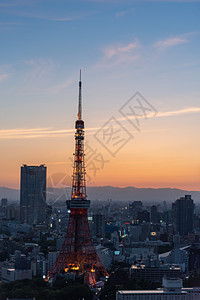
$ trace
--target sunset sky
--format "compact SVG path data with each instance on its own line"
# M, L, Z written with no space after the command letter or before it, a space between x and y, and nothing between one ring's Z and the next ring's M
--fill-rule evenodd
M82 69L83 95L83 118L85 122L87 177L87 184L93 186L113 185L123 187L127 186L144 187L173 187L191 190L200 190L200 43L200 1L182 0L71 0L0 0L0 147L1 151L0 168L0 186L19 188L20 178L20 168L21 164L34 165L46 164L48 172L48 184L56 187L71 185L72 163L74 148L74 123L77 117L79 69ZM112 128L116 138L108 134Z

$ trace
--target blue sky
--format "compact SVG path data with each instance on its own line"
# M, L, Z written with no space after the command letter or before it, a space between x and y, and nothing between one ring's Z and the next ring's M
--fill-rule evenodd
M60 0L0 0L0 7L0 113L0 143L3 150L1 167L5 168L6 162L12 163L15 170L11 185L17 185L18 167L26 159L27 163L39 163L39 150L43 147L45 153L49 147L59 143L59 138L68 143L59 145L67 147L56 157L55 162L64 161L64 150L69 156L73 151L73 125L76 118L79 68L83 69L83 84L84 118L88 128L99 128L113 115L119 119L118 110L137 90L159 111L157 121L150 121L137 141L138 153L140 138L143 146L148 139L144 131L154 133L153 139L159 144L163 137L156 130L168 132L165 139L166 149L170 142L170 136L174 136L171 142L181 138L176 150L180 152L187 140L197 149L199 145L198 138L200 103L199 79L200 75L200 1L169 1L89 0L64 1ZM198 182L199 166L199 157L195 151L197 169L195 182ZM41 162L53 162L53 158L41 154ZM34 159L33 144L38 143L38 158ZM17 150L15 159L8 155L10 147ZM69 130L69 136L60 135L60 130ZM3 185L9 182L8 174L5 181L0 177ZM131 152L131 144L124 151ZM118 161L123 164L123 155ZM188 160L192 156L188 151ZM97 178L97 184L103 180ZM13 172L10 165L9 172ZM175 182L176 187L181 184ZM118 164L116 159L113 164Z

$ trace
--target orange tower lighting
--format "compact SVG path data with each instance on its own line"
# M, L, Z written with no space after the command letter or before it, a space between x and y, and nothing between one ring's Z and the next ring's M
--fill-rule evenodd
M63 274L73 272L77 274L83 274L86 282L91 285L95 284L97 275L100 274L107 278L108 274L105 268L101 262L95 250L90 232L88 220L88 209L90 206L90 200L87 200L86 189L86 183L85 176L86 174L84 158L84 122L82 119L82 91L81 72L80 70L79 93L78 114L78 118L75 124L75 148L74 159L73 174L71 200L67 200L67 207L70 212L66 235L62 248L54 264L47 275L47 280L53 277L57 274Z

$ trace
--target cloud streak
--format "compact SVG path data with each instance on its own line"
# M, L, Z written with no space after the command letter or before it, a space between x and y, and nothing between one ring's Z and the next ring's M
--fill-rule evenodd
M187 34L171 37L161 40L155 43L154 46L160 49L165 49L170 47L177 46L179 45L188 43L189 41L187 37L192 35L195 33L187 33Z
M90 13L92 12L86 12L78 13L74 11L70 12L63 12L59 13L51 12L47 13L46 11L42 12L43 11L40 12L34 2L33 2L31 7L31 11L28 7L28 9L20 9L15 6L21 6L19 5L9 5L4 7L4 13L15 16L20 17L27 19L35 19L47 21L58 22L67 22L85 18L86 17L92 14ZM27 6L26 4L25 2L25 6Z
M0 82L9 78L11 74L9 73L3 73L5 74L0 74Z
M148 51L148 55L146 53L146 57L151 55L151 50L155 54L155 50L160 51L180 45L186 44L190 42L190 37L196 35L198 32L189 32L187 33L161 39L154 43L150 44L150 47L146 47L140 43L141 42L137 39L126 44L116 43L106 46L102 49L103 55L102 59L94 66L99 69L111 67L115 67L116 65L129 64L134 63L139 61L144 54ZM129 12L128 11L122 11L118 13L119 17L124 15ZM143 63L145 59L143 56Z
M160 41L156 43L156 47L157 46L161 48L166 48L179 45L182 44L188 43L188 40L178 37L173 37L175 38L171 38Z
M26 60L25 59L24 64L29 68L27 73L26 74L26 81L27 79L30 81L40 80L44 78L46 79L51 72L56 68L55 64L52 60L40 58L41 59L34 59Z
M21 128L17 129L5 129L0 130L0 140L17 139L24 139L47 138L59 137L70 136L68 135L73 136L75 131L75 129L63 129L41 128L30 128L28 129ZM187 107L189 108L185 108L177 110L164 112L160 112L155 116L158 117L170 117L183 115L188 114L200 113L200 107ZM95 127L93 128L88 128L84 131L94 133L102 127ZM147 118L154 117L154 114L150 114ZM124 118L120 118L119 121L126 121L126 119ZM133 120L136 117L132 117Z
M25 12L14 12L16 13L12 13L14 14L22 17L34 19L44 20L49 21L62 22L66 22L71 21L75 19L76 19L76 17L62 16L54 16L48 15L50 16L43 14L37 14Z
M191 107L187 108L173 111L164 112L160 112L160 114L158 111L157 117L167 117L180 115L187 114L200 113L200 107Z
M16 22L0 22L0 32L8 32L6 31L16 30L21 24L22 26L22 23Z
M121 46L121 45L116 46L112 46L108 47L103 50L104 53L106 58L110 59L114 57L118 57L126 54L131 52L135 49L139 47L139 43L136 41L137 42L130 43L126 45Z
M135 10L132 8L127 10L121 11L119 11L118 14L117 12L115 16L117 17L115 18L119 18L123 17L128 14L133 12Z
M8 129L0 130L0 139L30 139L35 138L54 137L60 137L70 135L74 135L75 129L63 129L43 128L30 128L28 129L20 128L18 129ZM94 131L98 129L99 128L88 128L84 131Z
M11 7L20 6L26 4L28 1L25 2L24 0L17 0L13 1L15 0L11 1L8 0L0 3L0 7L6 8L7 7Z
M74 133L74 130L71 129L67 130L61 130L63 129L58 130L54 130L51 128L30 128L28 129L21 128L17 129L10 129L0 130L0 139L19 139L38 138L43 137L58 136L72 134Z
M74 82L74 80L72 79L67 79L67 80L59 84L53 86L49 88L48 87L48 92L51 92L52 94L56 94L60 92L61 91L66 88Z
M172 111L162 112L158 112L155 117L155 112L150 112L147 116L147 118L160 117L168 117L179 116L183 115L188 114L200 113L200 107L190 107L186 108ZM134 116L128 116L129 120L135 120L136 117ZM121 121L126 121L127 119L123 117L117 120ZM143 116L137 116L137 119L142 119L145 117Z
M130 43L122 45L122 44L111 45L103 49L103 57L99 63L96 66L101 68L104 67L111 67L124 63L131 63L137 61L139 57L139 54L137 53L136 52L140 45L138 41L135 41Z

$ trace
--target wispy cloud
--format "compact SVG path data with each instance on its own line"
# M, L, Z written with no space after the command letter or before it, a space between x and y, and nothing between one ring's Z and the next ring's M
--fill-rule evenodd
M123 44L112 45L104 48L103 51L103 57L101 61L100 61L98 65L102 67L110 67L123 63L130 63L135 61L138 59L139 55L136 51L140 46L139 42L137 41L135 41L130 43L122 45Z
M26 69L24 75L24 80L26 84L23 90L28 93L33 89L33 92L39 91L41 92L45 92L49 94L56 94L67 88L69 86L75 81L75 76L73 75L69 76L71 77L66 78L62 81L58 81L58 78L55 79L54 74L60 69L60 65L56 64L53 60L49 59L39 58L41 59L32 59L23 61L24 65L25 63Z
M119 18L123 17L128 14L133 12L135 10L132 8L130 9L129 9L117 12L115 16L117 17L115 18Z
M0 3L0 7L12 7L24 5L28 3L30 1L26 0L27 1L21 0L14 0L10 1L12 0L6 0L8 1L3 1Z
M139 43L137 42L132 42L134 43L130 43L126 45L124 45L110 46L106 48L103 50L106 57L106 58L110 58L109 59L115 56L127 55L125 54L132 52L132 50L137 48L139 47Z
M47 21L60 22L67 22L79 19L84 18L92 14L92 12L69 12L65 12L63 11L59 13L54 12L56 11L50 12L44 11L40 11L34 2L30 2L31 6L31 10L28 6L28 9L26 8L15 7L11 8L9 6L4 8L4 13L8 14L9 15L20 17L26 19L35 19ZM17 5L12 5L15 6Z
M54 17L50 18L51 17L47 18L47 20L61 22L65 22L74 20L74 18L72 17L60 17L52 18Z
M0 74L0 82L9 78L11 75L10 73L6 73L4 74Z
M53 138L67 136L69 135L72 136L74 135L74 129L64 129L42 128L30 128L28 129L20 128L18 129L5 129L0 130L0 140L7 139L24 139L47 138ZM177 110L164 112L160 112L159 111L155 118L160 117L168 117L177 116L181 115L188 114L200 113L200 107L187 107L189 108L185 108ZM88 128L84 131L94 133L102 127L100 126L100 127ZM126 118L120 118L117 120L122 121L126 121ZM149 113L148 118L153 117L156 115L154 114L150 115ZM135 116L131 117L135 120Z
M28 68L28 70L26 74L26 80L32 81L35 80L40 80L45 78L50 74L52 70L56 68L55 64L52 60L48 59L41 58L39 59L35 59L25 60L24 63Z
M49 88L48 87L48 91L54 94L56 94L60 92L61 91L66 88L74 82L74 80L72 79L67 79L67 80L59 84L52 86Z
M163 112L159 112L156 114L156 118L161 117L168 117L179 116L187 114L191 114L200 113L200 107L187 107L189 108L185 108L177 110ZM148 118L155 117L155 112L150 112L147 117ZM136 119L136 116L134 114L133 116L129 116L129 119L134 120ZM126 121L127 119L123 117L118 119L120 121ZM144 117L142 114L141 116L137 116L137 119L143 119Z
M165 49L170 47L177 46L179 45L188 43L189 41L188 37L194 34L195 33L188 33L186 34L185 34L177 36L167 38L159 41L154 44L154 46L160 49Z
M0 82L5 80L7 79L12 75L11 66L7 65L1 65L0 68Z
M200 113L200 107L189 107L187 108L186 108L178 110L171 111L165 112L161 112L159 113L158 111L157 117L167 117L186 114Z
M17 25L21 23L16 22L0 22L0 26L4 26L13 25Z
M24 139L37 138L53 136L59 136L64 134L66 135L74 133L74 130L54 130L51 128L30 128L28 129L21 128L17 129L10 129L0 130L0 139Z
M15 22L0 22L0 32L3 32L8 31L12 29L12 30L18 28L16 27L20 25L23 23Z
M178 37L173 37L175 38L170 38L157 42L156 45L157 46L161 48L167 48L169 47L178 45L188 43L188 40L184 38Z
M74 135L75 129L63 129L43 128L31 128L27 129L21 128L17 128L19 129L4 129L0 130L0 139L27 139L40 138L44 138L60 137L70 135ZM86 131L91 131L91 132L96 130L99 128L87 128Z
M40 13L33 13L16 11L17 12L10 12L14 15L15 15L27 18L36 19L44 20L48 21L65 22L71 21L75 19L77 17L66 16L62 15L62 16L49 15Z

